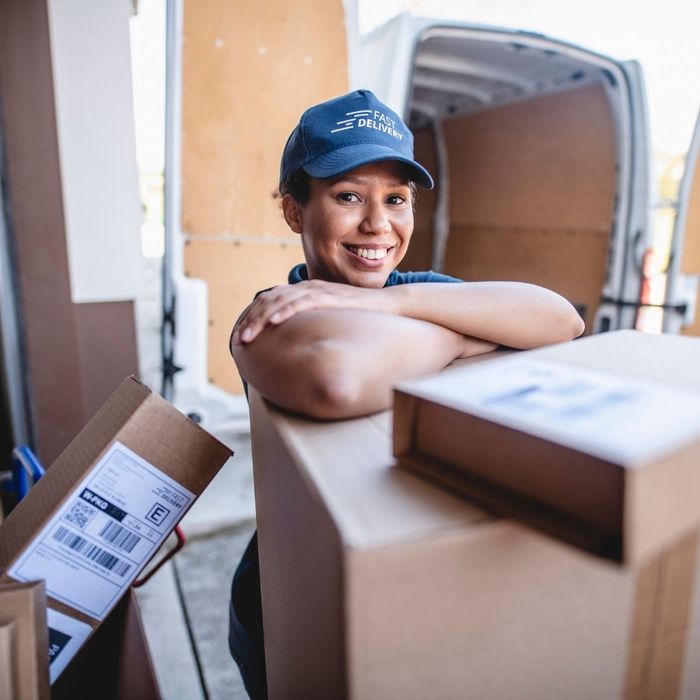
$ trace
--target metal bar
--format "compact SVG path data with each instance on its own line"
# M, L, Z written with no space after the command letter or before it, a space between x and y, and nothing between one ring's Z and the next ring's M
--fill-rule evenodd
M175 316L176 299L173 278L176 238L179 233L180 205L179 185L180 181L179 138L181 131L181 47L182 25L182 0L166 0L166 59L164 181L164 252L162 264L162 333L161 337L162 375L161 395L168 400L172 400L174 385L173 377L177 370L174 362Z

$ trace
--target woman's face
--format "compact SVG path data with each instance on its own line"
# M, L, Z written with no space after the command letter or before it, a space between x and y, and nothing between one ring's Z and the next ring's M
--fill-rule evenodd
M287 196L283 204L286 219L292 229L301 234L309 278L375 288L383 287L389 274L399 263L406 253L414 225L411 191L405 172L399 163L388 161L363 166L335 178L325 179L311 178L309 202L302 206Z

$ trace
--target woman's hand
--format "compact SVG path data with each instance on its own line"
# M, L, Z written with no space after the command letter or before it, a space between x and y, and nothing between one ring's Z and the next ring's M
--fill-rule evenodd
M382 289L365 288L344 284L327 282L320 280L308 280L292 285L280 285L258 295L254 301L246 308L237 321L232 332L231 340L233 345L252 343L267 325L278 325L303 311L325 308L352 308L396 313L392 303L393 296L382 294Z

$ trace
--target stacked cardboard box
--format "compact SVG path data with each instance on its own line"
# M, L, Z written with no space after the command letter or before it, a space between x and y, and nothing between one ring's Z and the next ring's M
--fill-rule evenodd
M269 696L301 699L314 697L461 700L466 697L495 700L692 699L700 697L700 576L696 575L700 545L693 523L664 532L661 541L642 536L640 549L629 548L629 529L622 532L621 551L646 553L640 565L624 566L586 552L511 519L503 519L451 489L440 488L397 464L392 455L392 415L386 414L333 423L306 421L275 409L251 391L253 450ZM691 356L673 354L664 337L648 356L629 349L636 341L623 335L571 344L581 367L592 369L604 354L624 378L646 365L650 381L660 381ZM678 384L700 383L700 373L691 380L678 368ZM506 359L496 355L477 364L483 368ZM610 343L597 354L595 342Z
M511 516L600 555L635 565L700 525L700 339L621 331L446 371L440 375L402 384L395 393L394 454L402 464L465 494L501 514Z
M46 596L43 582L22 584L0 584L0 698L11 700L46 700L50 699L48 664L48 641L46 619Z
M46 581L52 683L129 590L133 582L201 492L232 453L229 449L132 377L126 380L51 466L45 475L8 517L0 529L0 580L6 582Z

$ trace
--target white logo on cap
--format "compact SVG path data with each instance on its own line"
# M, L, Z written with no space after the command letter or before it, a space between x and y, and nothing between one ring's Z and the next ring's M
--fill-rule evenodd
M345 113L348 118L337 122L337 129L332 129L330 133L334 133L356 128L367 128L383 132L401 141L403 138L403 134L396 130L394 120L378 110L370 110L366 109Z

